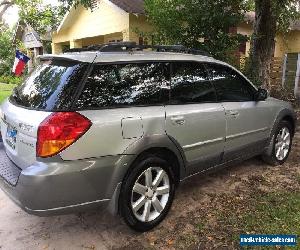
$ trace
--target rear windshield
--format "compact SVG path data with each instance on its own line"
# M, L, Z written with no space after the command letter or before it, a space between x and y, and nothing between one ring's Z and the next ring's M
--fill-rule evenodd
M24 83L15 89L13 94L10 99L13 103L27 108L31 108L48 111L54 111L65 110L69 108L78 85L82 79L87 66L88 65L76 62L70 62L55 60L51 61L45 61L34 70L24 82Z

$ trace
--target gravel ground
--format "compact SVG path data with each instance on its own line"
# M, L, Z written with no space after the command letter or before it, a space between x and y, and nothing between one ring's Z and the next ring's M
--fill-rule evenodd
M253 175L260 175L271 176L275 181L277 177L282 181L287 172L300 174L298 162L300 155L300 135L297 134L294 141L294 148L292 154L288 163L282 166L291 171L282 171L280 167L273 168L268 166L258 159L252 159L243 163L239 164L217 173L206 176L196 176L183 183L177 191L175 200L168 216L158 227L150 232L141 234L136 233L129 229L119 217L114 217L107 213L97 211L78 214L43 218L29 215L20 209L0 190L0 249L73 249L145 249L143 248L175 249L180 248L181 240L180 235L189 235L185 232L193 231L191 218L201 218L200 209L211 204L211 197L222 194L240 192L244 187L245 180L253 179ZM184 238L183 248L189 244L185 242L190 239Z

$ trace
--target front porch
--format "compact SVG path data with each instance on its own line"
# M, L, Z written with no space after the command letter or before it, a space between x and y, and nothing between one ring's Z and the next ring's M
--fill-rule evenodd
M79 39L74 39L67 41L52 43L52 53L54 54L58 54L62 53L68 49L77 48L82 48L90 46L90 45L103 44L114 42L119 42L129 40L129 39L128 35L123 32L115 32L117 33L112 33L110 34L92 37L90 37Z

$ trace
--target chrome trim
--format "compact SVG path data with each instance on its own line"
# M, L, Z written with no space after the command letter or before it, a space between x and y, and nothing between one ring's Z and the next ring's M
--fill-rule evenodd
M224 139L224 137L222 137L214 139L201 142L200 142L193 144L183 146L183 149L192 149L192 148L205 145L221 141L225 140Z
M266 128L256 129L258 130L253 130L245 132L232 135L226 136L226 139L232 139L243 136L256 133L267 131L270 128L268 127L264 127Z

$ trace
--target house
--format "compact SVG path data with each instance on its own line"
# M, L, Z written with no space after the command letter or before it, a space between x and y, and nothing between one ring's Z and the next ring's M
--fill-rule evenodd
M29 61L28 68L29 72L33 69L36 57L45 53L49 53L50 51L45 45L45 44L50 42L51 40L50 32L43 36L39 35L30 25L23 21L19 21L16 27L14 36L13 41L14 44L17 44L18 41L21 41L24 45L26 49L26 54L32 59Z
M72 8L65 16L57 31L53 33L52 48L52 52L56 54L64 51L65 49L85 47L94 44L99 44L122 41L134 41L141 44L146 42L141 34L152 31L151 25L146 21L144 6L144 0L93 0L92 9L88 10L83 7ZM278 35L276 38L276 45L274 57L282 57L287 53L300 53L300 21L293 24L289 33L284 35ZM250 12L245 15L245 20L236 27L232 28L230 32L236 32L250 37L253 32L253 25L255 18L255 12ZM241 44L239 51L242 56L249 56L250 42L245 42Z
M141 33L151 31L151 27L147 22L144 13L144 0L93 0L91 10L88 10L81 6L71 9L65 16L57 31L52 34L52 52L56 54L61 52L68 48L79 48L95 44L99 44L122 41L135 41L139 43L143 43L141 36L137 35L137 28Z
M275 40L276 42L274 54L274 57L282 58L285 54L290 53L290 54L295 53L300 53L300 19L291 25L288 33L284 34L278 34ZM253 33L253 26L255 19L255 12L248 12L245 16L245 21L241 23L235 28L235 32L250 37ZM240 53L248 57L250 49L250 41L243 43L240 47Z

